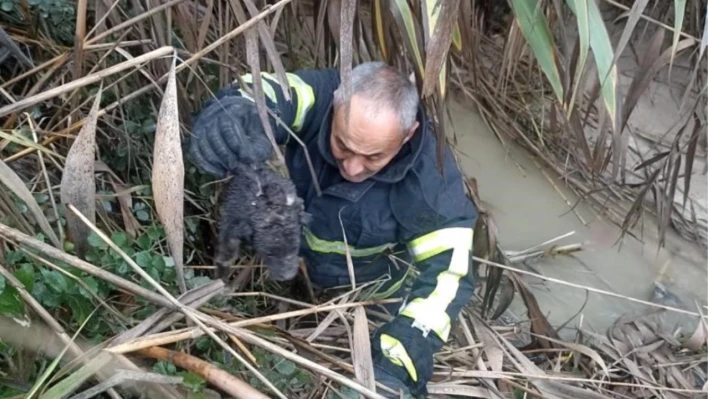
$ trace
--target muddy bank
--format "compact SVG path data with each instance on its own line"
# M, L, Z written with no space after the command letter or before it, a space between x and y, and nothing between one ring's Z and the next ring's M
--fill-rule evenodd
M642 241L626 236L620 245L616 244L620 231L615 225L599 217L587 206L581 203L572 213L567 202L574 204L578 198L556 178L553 171L544 171L522 150L506 140L506 147L490 132L472 105L457 101L450 103L452 125L448 120L448 133L456 135L459 162L465 174L476 178L482 199L498 225L500 243L505 250L522 250L570 232L574 234L557 242L558 245L581 243L584 249L572 255L547 258L524 266L543 275L644 300L652 300L656 281L665 287L671 296L661 303L692 311L696 311L696 302L704 306L708 293L705 251L672 233L668 234L666 249L658 250L656 239L656 226L645 222ZM539 303L552 325L559 326L581 310L586 299L586 291L526 277ZM581 315L583 327L602 333L620 316L648 309L647 306L590 292ZM663 316L668 323L684 322L688 328L693 328L697 319L672 314ZM522 320L527 318L521 300L517 296L511 310ZM561 335L572 334L581 321L578 315L561 331Z

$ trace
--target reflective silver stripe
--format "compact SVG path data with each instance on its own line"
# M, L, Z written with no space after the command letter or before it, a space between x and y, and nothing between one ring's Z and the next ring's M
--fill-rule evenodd
M404 307L400 314L414 319L414 325L424 331L426 335L430 331L434 331L443 342L447 341L451 327L451 322L446 310L457 294L460 279L467 275L469 268L470 253L472 249L473 230L469 228L449 228L436 231L412 241L409 248L416 261L424 260L450 249L453 250L448 269L438 275L435 290L426 298L416 298Z
M407 245L415 261L421 261L436 255L452 248L464 248L471 249L472 245L472 230L468 228L458 227L452 227L438 230L413 240Z

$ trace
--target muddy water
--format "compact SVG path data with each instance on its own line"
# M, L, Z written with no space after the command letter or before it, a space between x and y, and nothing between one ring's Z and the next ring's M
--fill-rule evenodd
M644 300L652 300L655 280L664 285L672 296L661 303L696 311L696 301L704 307L706 303L708 278L705 252L673 235L668 236L667 249L657 251L655 226L645 223L643 243L626 235L621 247L615 244L620 232L616 226L605 220L598 219L588 206L581 205L575 208L587 225L580 220L530 157L526 153L510 144L505 147L486 126L472 106L454 102L450 106L452 125L447 122L449 135L453 129L457 139L456 151L464 174L476 178L482 199L498 225L500 242L504 250L522 250L573 231L573 235L557 242L558 245L581 243L584 249L572 257L564 256L543 259L528 265L543 275ZM586 291L530 277L526 279L552 325L559 326L578 312L586 299ZM582 326L600 333L604 332L618 317L646 310L648 306L590 292L582 314ZM698 319L669 314L662 317L673 326L678 322L692 331ZM518 294L510 311L523 320L528 319ZM571 203L575 203L576 197L557 179L553 181ZM580 321L580 315L567 325L561 335L573 334ZM554 176L553 171L547 171L548 176Z

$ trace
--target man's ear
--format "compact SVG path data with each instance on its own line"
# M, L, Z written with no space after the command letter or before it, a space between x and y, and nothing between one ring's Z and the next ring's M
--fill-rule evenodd
M415 122L411 128L410 128L405 137L403 142L404 144L410 140L413 136L417 129L419 125L419 123L420 122L416 121Z

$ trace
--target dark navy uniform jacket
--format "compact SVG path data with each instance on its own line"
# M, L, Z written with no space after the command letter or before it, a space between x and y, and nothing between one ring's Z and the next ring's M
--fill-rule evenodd
M413 284L411 292L396 318L378 331L373 340L374 358L390 371L422 392L432 373L432 355L448 338L451 324L473 293L471 251L477 212L464 191L463 179L450 150L446 147L442 172L437 168L435 134L421 107L417 116L420 123L418 130L395 158L379 173L361 183L351 183L342 178L329 147L333 112L333 94L341 82L337 69L320 69L288 73L291 101L286 101L275 75L262 73L267 105L306 145L322 195L317 196L303 147L272 117L275 139L280 144L286 144L285 156L291 177L313 220L303 233L301 254L305 260L311 280L321 287L345 286L350 284L344 239L344 232L354 266L357 284L388 275L396 275L395 265L411 261L420 273ZM251 98L248 92L234 85L217 92L217 97L236 94ZM250 88L251 74L241 77ZM390 262L392 256L404 262Z

